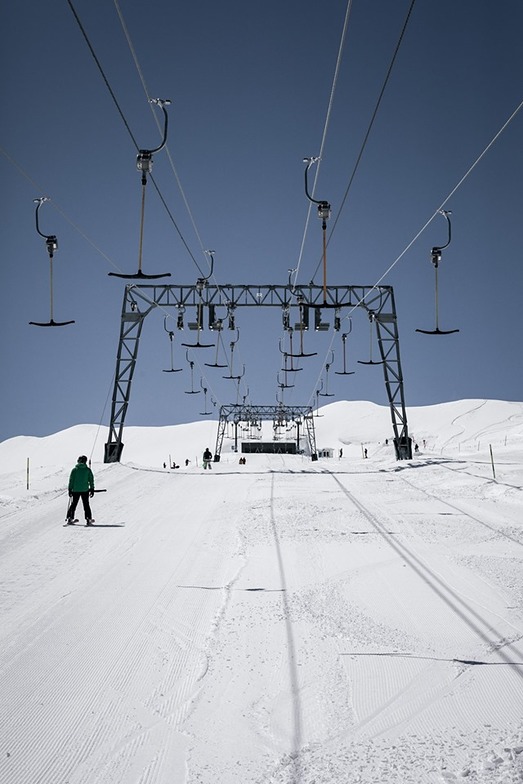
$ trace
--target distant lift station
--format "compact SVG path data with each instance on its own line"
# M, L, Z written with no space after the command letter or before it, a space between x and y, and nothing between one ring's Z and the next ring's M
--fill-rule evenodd
M105 445L105 463L120 462L123 446L123 431L137 359L140 337L145 317L156 308L166 310L172 308L177 311L176 323L178 329L183 329L185 314L195 319L187 322L188 329L197 331L197 341L192 344L182 344L194 348L205 347L200 341L201 330L221 329L223 325L216 320L216 311L227 311L225 320L229 329L235 330L235 313L237 308L248 307L259 308L268 307L281 309L284 329L291 329L291 313L296 314L296 328L300 334L301 348L303 353L303 335L309 328L310 320L316 331L328 330L328 323L321 320L323 312L331 310L334 314L333 328L340 331L342 314L357 307L364 308L369 318L371 329L375 327L392 422L396 458L400 460L412 458L411 438L409 438L400 359L399 339L393 289L389 286L320 286L313 284L294 286L290 282L286 285L211 285L206 278L191 285L127 284L124 291L108 441ZM303 422L307 422L309 417L302 412ZM311 457L317 454L312 443Z
M215 452L215 462L219 462L223 445L223 441L228 425L232 424L234 428L234 451L238 451L238 426L244 424L250 427L256 426L261 427L261 421L272 420L275 428L287 427L291 425L296 428L296 441L243 441L240 449L244 453L265 453L296 454L301 452L300 435L300 428L305 432L307 440L309 453L313 460L317 460L317 453L314 426L313 410L311 406L273 405L250 405L231 404L221 406Z

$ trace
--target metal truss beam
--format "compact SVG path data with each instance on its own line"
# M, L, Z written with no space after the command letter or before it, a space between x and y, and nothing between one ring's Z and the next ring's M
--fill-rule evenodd
M361 307L371 316L376 325L377 337L383 365L386 389L390 407L397 459L412 458L411 445L408 431L399 348L399 339L393 289L389 286L355 286L281 285L232 284L212 285L203 279L192 285L128 284L125 288L122 307L120 335L117 357L108 441L105 446L105 462L119 462L123 448L123 431L137 358L140 337L145 317L156 308L177 308L177 325L182 329L187 309L194 308L194 322L188 322L190 328L205 329L204 310L208 311L208 325L212 327L213 319L228 320L228 327L233 329L235 309L243 307L270 307L281 308L284 326L290 326L290 311L297 312L301 328L308 329L310 309L315 313L314 323L317 331L329 327L321 321L321 311L332 309L334 314L333 328L339 331L341 312Z
M262 421L271 420L277 425L284 426L294 423L297 427L297 440L299 448L299 426L304 426L306 430L310 456L313 461L317 460L317 453L315 435L313 411L312 406L273 405L230 404L221 406L220 411L217 437L215 451L215 461L219 462L223 445L223 441L228 424L233 423L235 430L235 452L237 448L237 428L240 423L254 424Z

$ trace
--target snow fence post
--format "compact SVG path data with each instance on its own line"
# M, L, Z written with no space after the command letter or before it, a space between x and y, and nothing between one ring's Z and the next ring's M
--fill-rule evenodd
M494 463L493 455L492 446L493 445L489 444L490 455L491 459L492 471L494 480L496 480L495 468Z

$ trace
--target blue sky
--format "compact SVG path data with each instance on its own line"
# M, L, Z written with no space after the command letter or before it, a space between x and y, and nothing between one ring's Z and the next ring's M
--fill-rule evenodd
M463 398L523 399L521 337L523 157L521 109L444 207L452 211L453 240L440 266L440 323L461 331L446 337L422 336L414 330L434 324L434 292L430 248L446 241L446 224L439 214L402 254L523 100L523 8L519 0L416 1L369 139L327 250L328 285L373 285L402 253L382 283L395 287L406 405L425 405ZM153 174L191 254L150 184L147 190L143 254L144 272L171 272L170 284L193 284L206 264L205 248L215 250L215 283L284 284L299 261L298 282L309 282L321 257L321 225L313 211L305 233L308 205L303 186L303 157L319 155L347 8L346 0L321 5L310 0L171 3L161 0L94 3L75 0L74 6L139 146L152 149L161 139L122 25L123 20L151 97L170 98L168 148L175 171L165 150L155 155ZM3 12L1 149L2 219L1 440L16 435L45 435L81 422L108 424L125 281L107 276L110 271L137 269L141 189L135 149L67 2L40 4L21 0ZM353 0L314 195L331 203L333 227L412 0ZM168 374L170 347L162 311L146 318L126 424L161 425L196 420L205 408L202 395L187 395L191 378L182 343L188 333L175 334L174 357L184 373ZM346 357L354 376L334 376L342 363L341 333L308 333L305 342L318 355L307 360L284 402L309 404L334 350L327 403L337 399L387 401L381 368L356 364L369 356L369 325L362 308L354 313ZM257 404L276 403L281 315L276 309L244 310L236 318L241 335L234 356L246 369L240 392ZM216 415L220 404L237 402L237 385L203 363L214 361L214 349L194 355L196 383L206 387ZM40 213L42 230L59 238L54 267L54 320L76 319L74 325L49 330L28 325L49 318L49 267L45 245L34 229L34 198L49 196ZM233 335L222 333L227 350Z

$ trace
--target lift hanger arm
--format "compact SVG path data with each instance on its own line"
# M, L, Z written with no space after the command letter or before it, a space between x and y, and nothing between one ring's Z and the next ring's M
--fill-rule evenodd
M171 104L171 100L167 99L154 98L149 100L149 103L155 105L159 106L162 110L164 117L164 129L162 141L159 146L153 149L148 149L140 150L137 159L139 162L140 156L145 155L149 157L160 151L165 147L167 139L168 123L168 114L165 107Z
M447 221L448 227L448 239L446 244L439 246L435 246L432 250L433 262L434 264L434 257L435 253L439 252L446 248L450 245L452 237L451 236L451 222L449 217L452 213L451 211L439 210L439 213L443 215ZM440 255L439 261L441 258L441 253Z

